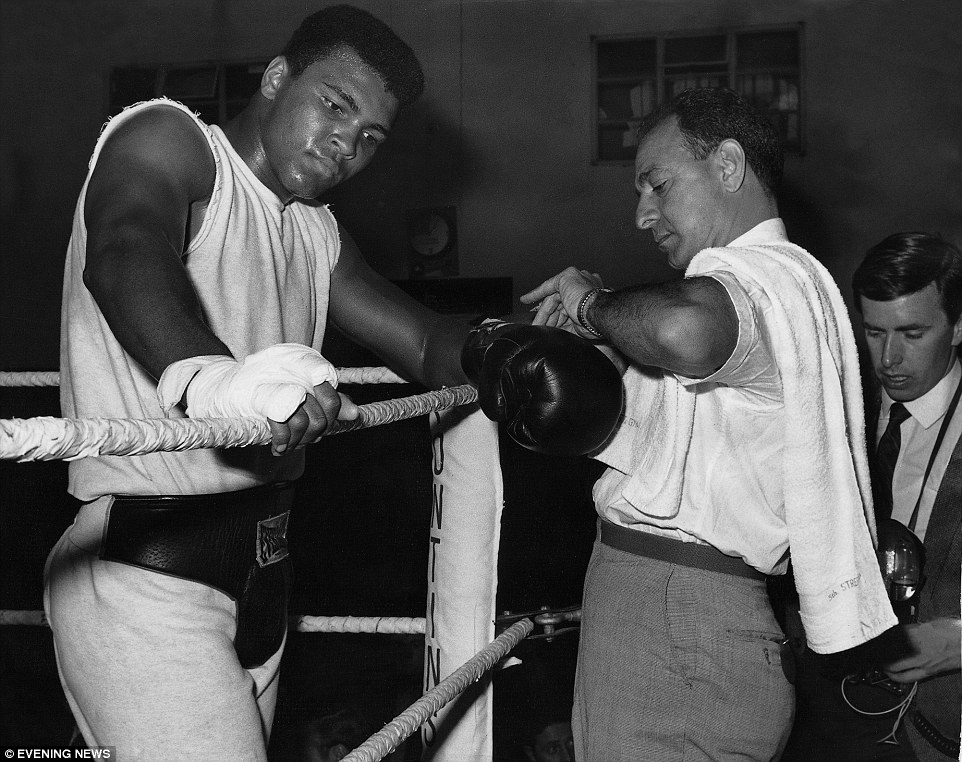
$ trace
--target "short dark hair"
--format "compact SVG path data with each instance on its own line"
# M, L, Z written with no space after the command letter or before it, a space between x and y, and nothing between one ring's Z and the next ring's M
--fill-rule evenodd
M939 235L920 232L904 232L891 235L869 249L853 276L852 282L856 308L861 312L860 296L876 301L887 301L923 290L929 283L934 283L941 298L942 306L951 324L955 323L962 314L962 252L954 245L942 239Z
M776 197L783 173L784 157L781 140L771 121L739 94L729 88L696 88L683 91L661 105L642 120L638 132L639 141L657 126L674 116L685 141L685 145L695 158L705 160L725 139L734 139L743 147L749 165L772 198Z
M365 10L348 5L334 5L322 9L306 17L290 39L282 52L295 76L317 61L349 48L356 52L365 63L377 72L384 82L386 91L394 95L402 107L410 105L420 97L425 86L422 68L411 48L395 34L389 26Z
M530 718L528 723L523 730L521 737L522 746L536 747L538 738L548 727L559 724L569 725L571 721L572 713L570 706L565 710L561 710L550 713L545 713L535 714Z
M302 750L314 749L325 754L334 746L341 744L349 751L354 750L378 730L368 717L353 707L348 707L313 720L302 727Z

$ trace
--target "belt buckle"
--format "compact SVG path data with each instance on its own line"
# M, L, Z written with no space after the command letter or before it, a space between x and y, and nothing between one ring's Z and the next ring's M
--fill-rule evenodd
M259 566L263 568L280 561L288 557L287 530L290 511L286 511L278 516L262 520L257 523L256 538L256 559Z

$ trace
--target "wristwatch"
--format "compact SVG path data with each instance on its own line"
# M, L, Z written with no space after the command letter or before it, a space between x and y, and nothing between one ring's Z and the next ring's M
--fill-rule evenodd
M597 338L603 338L603 334L593 327L587 318L587 310L590 303L592 303L599 293L612 293L613 289L601 287L591 289L585 293L579 304L576 315L578 323L587 331Z

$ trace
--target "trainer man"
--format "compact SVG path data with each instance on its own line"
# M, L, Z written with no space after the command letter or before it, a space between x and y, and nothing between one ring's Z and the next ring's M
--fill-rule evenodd
M695 89L680 94L643 121L635 164L636 226L649 232L672 266L686 273L682 280L610 291L592 274L570 267L521 298L540 305L534 323L565 326L582 336L606 342L628 358L626 415L612 442L596 456L609 466L593 489L600 531L586 575L573 722L578 760L617 762L740 759L766 761L776 758L790 731L794 695L782 661L783 635L767 599L765 575L784 573L791 554L802 599L802 617L818 651L835 652L852 648L892 627L896 621L882 586L871 540L870 491L863 433L864 418L854 337L838 287L818 261L789 241L775 202L783 161L778 137L771 125L730 89Z

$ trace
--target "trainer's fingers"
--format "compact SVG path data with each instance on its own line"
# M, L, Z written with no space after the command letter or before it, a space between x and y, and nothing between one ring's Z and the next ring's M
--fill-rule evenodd
M535 314L532 320L532 325L550 325L552 319L556 312L563 309L560 295L554 293L547 296L540 301L536 308Z
M571 320L564 310L559 309L553 313L550 319L546 324L552 327L563 328L571 324Z
M557 324L561 313L556 309L549 312L545 312L539 324L550 327L555 327Z
M519 297L519 301L524 304L533 304L540 301L551 294L557 293L561 274L558 274L540 284L540 285Z
M592 272L585 270L580 270L581 275L593 283L595 287L599 287L603 286L603 282L601 277L599 273Z

